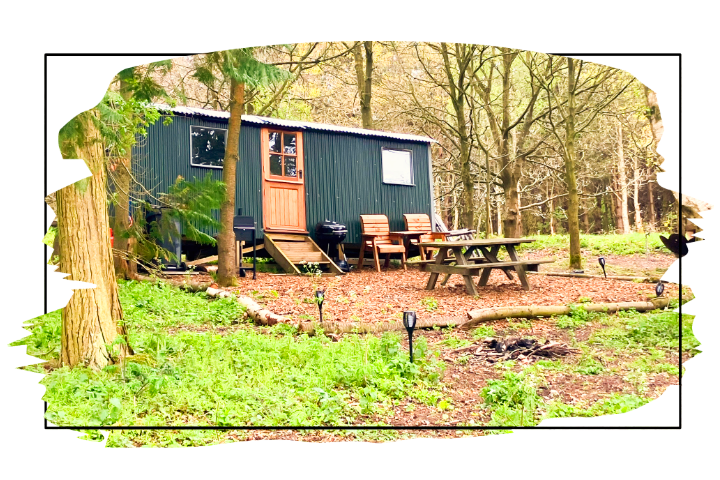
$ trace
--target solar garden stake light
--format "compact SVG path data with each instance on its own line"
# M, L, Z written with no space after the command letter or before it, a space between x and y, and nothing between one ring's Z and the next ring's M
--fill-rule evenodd
M607 278L606 272L605 270L605 266L606 260L605 262L605 257L601 256L598 259L598 261L603 271L605 278Z
M663 293L664 289L664 285L663 284L660 280L656 285L655 289L656 295L657 297L661 297Z
M322 306L323 306L325 290L321 290L319 288L315 293L315 299L319 309L319 317L321 324L322 322Z
M403 324L408 333L409 337L409 346L410 362L413 363L413 355L412 340L413 330L415 329L417 317L415 311L403 311Z

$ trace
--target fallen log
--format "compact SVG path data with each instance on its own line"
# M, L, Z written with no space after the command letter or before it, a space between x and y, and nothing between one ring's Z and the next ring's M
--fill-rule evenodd
M212 287L208 287L206 292L210 297L227 298L235 298L241 305L245 307L247 316L257 323L263 325L274 325L280 323L290 324L298 326L288 318L274 313L262 307L249 297L243 296L238 296L226 291Z
M468 329L482 322L510 318L525 318L546 317L560 315L567 315L571 313L571 306L520 306L518 307L507 307L476 309L472 310L467 313L468 320L459 326L463 329ZM665 297L658 297L645 302L627 302L596 304L579 304L576 306L584 308L587 312L595 312L614 313L618 311L634 309L638 311L647 311L667 307L669 303L669 298Z
M577 278L595 278L633 281L649 283L656 283L660 280L659 277L639 277L631 276L609 275L608 276L587 274L558 272L541 272L527 271L526 274L550 276L570 277Z

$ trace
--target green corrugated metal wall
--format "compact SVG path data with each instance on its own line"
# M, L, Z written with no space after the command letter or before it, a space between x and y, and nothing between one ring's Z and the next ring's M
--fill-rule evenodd
M431 189L429 174L429 144L324 131L303 130L305 162L306 202L307 227L313 237L316 224L327 219L346 224L349 230L345 243L360 243L360 231L359 214L387 214L392 230L404 230L403 213L426 213L430 216L432 210ZM209 171L216 180L222 180L222 170L190 166L190 125L220 128L227 128L227 122L188 117L174 116L171 124L163 126L162 119L148 129L148 135L133 148L134 170L141 183L154 193L165 191L180 174L186 179L203 178ZM243 214L255 216L258 227L258 236L262 236L262 195L260 126L244 122L241 129L240 158L237 175L236 206L243 209ZM382 147L412 150L412 154L415 186L390 185L382 183L381 152Z
M318 131L307 131L303 133L307 172L306 187L307 199L306 203L308 228L312 231L317 223L327 219L346 224L349 229L346 243L359 243L361 230L359 218L360 214L384 214L388 216L391 230L404 230L403 213L431 213L431 195L428 164L428 144L417 142L405 142L392 139L367 137ZM392 185L382 183L381 152L382 147L412 150L414 186Z

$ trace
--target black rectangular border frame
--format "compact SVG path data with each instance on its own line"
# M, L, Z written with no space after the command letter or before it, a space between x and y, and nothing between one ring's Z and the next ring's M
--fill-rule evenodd
M44 429L49 430L217 430L408 430L516 430L524 429L545 430L677 430L682 428L682 256L679 260L679 320L678 324L679 340L678 355L679 383L678 426L441 426L395 426L391 425L361 426L295 426L291 427L269 426L112 426L59 426L49 425L45 415L48 403L43 400L44 408L43 415ZM48 194L47 189L48 172L47 165L48 146L47 141L48 128L47 115L48 89L47 57L112 56L155 56L176 57L194 55L186 53L114 53L110 54L88 53L45 53L44 59L44 196L43 237L47 232L47 205L44 201ZM580 56L663 56L678 57L678 109L678 169L678 193L682 200L682 53L550 53L553 55L569 57ZM48 271L47 245L42 244L44 255L44 314L48 313L47 287ZM678 220L682 223L682 203L678 202Z

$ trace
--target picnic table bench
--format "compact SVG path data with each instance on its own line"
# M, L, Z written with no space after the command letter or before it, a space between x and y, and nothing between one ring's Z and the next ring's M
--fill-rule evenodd
M515 246L525 243L532 243L534 239L504 238L497 239L483 239L437 242L427 242L440 249L434 260L415 262L423 265L424 269L431 272L426 289L430 290L434 289L440 273L447 275L443 282L444 285L452 274L457 274L463 277L467 292L472 295L477 295L477 290L472 276L480 276L478 286L486 285L492 269L502 269L508 278L513 279L511 271L515 271L524 289L531 290L525 271L532 269L537 270L539 264L554 262L550 259L532 260L523 260L518 257ZM496 257L501 247L506 248L510 261L501 261ZM474 252L479 252L481 256L473 257ZM426 246L423 242L418 246Z

